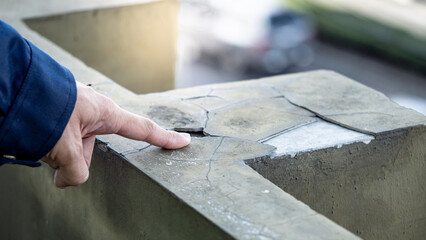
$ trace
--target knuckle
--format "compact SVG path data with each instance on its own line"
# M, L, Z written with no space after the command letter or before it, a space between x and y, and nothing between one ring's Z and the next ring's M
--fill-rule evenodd
M79 175L80 176L76 176L72 178L67 181L70 186L77 186L81 185L87 181L89 177L89 173L87 170L87 173Z
M176 136L172 133L174 132L169 131L168 130L164 140L164 145L161 147L166 148L170 148L173 143L175 142L176 138Z
M100 102L101 114L101 118L105 125L107 125L111 126L111 129L112 133L117 133L120 129L120 107L111 99L105 96L101 95L100 96Z
M155 123L152 121L148 119L146 119L146 121L144 123L144 130L146 134L146 139L150 139L155 131L156 127L157 127L156 123Z

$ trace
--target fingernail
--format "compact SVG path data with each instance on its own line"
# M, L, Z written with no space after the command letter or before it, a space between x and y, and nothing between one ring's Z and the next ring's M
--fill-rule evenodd
M190 134L186 133L180 133L181 136L185 138L185 141L186 139L189 143L191 139L191 138Z

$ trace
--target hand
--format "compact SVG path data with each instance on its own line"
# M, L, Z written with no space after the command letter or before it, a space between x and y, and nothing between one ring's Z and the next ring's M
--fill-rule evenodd
M56 170L54 178L54 183L57 187L62 188L69 186L77 186L86 182L89 176L89 169L96 135L109 134L114 133L135 140L145 141L154 145L168 149L175 149L184 147L190 143L190 135L165 130L147 118L141 117L122 109L110 99L96 92L91 88L77 82L77 99L74 110L66 127L61 137L54 147L42 160L47 163Z

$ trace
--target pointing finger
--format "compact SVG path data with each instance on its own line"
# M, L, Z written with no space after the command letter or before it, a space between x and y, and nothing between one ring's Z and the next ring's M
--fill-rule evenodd
M145 141L154 145L168 149L176 149L181 148L187 146L190 142L190 135L186 133L178 133L173 131L169 131L162 128L158 125L152 121L148 119L129 112L119 108L120 117L118 119L118 123L119 129L116 133L122 136L136 140Z

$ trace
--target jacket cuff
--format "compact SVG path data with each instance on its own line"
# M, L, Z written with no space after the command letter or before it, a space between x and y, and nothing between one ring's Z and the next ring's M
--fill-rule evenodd
M0 144L6 147L6 149L14 149L7 154L16 156L17 159L38 160L47 154L54 146L61 136L66 126L73 111L75 105L77 94L76 83L73 76L69 70L59 64L49 56L31 43L27 41L31 52L31 57L30 64L27 75L15 100L8 114L3 123Z

